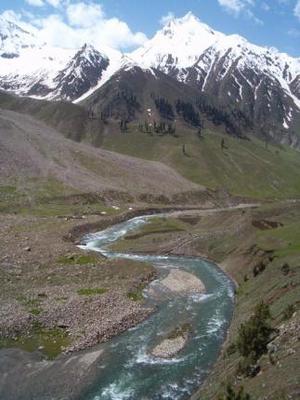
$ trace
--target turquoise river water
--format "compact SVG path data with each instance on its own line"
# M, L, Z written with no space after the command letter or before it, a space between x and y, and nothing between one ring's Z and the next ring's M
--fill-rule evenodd
M184 296L164 296L151 298L148 288L144 291L144 295L149 303L155 305L157 309L146 321L103 345L104 352L99 369L98 377L93 385L84 396L84 400L186 400L201 384L211 369L217 358L231 320L234 303L234 285L228 276L214 264L200 258L192 257L121 254L110 251L108 245L121 238L128 232L133 232L154 216L145 216L135 218L95 234L86 235L83 239L81 248L100 252L110 258L126 258L151 263L160 271L160 277L166 276L170 268L180 268L197 276L204 283L206 290L205 294L196 294ZM192 327L192 335L185 348L175 357L171 359L160 359L152 357L148 351L156 345L158 338L184 323L189 323ZM150 286L156 284L155 280Z

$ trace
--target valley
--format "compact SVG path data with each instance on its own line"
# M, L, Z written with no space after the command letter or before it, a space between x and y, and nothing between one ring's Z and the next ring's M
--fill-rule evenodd
M300 393L299 371L300 187L300 59L271 48L256 45L239 35L220 33L189 12L180 19L171 14L152 37L143 37L133 48L125 51L92 40L77 46L64 47L42 40L40 24L23 23L21 14L0 13L0 400L297 400ZM54 4L37 0L42 11ZM86 32L80 17L76 27ZM77 7L94 7L80 2Z

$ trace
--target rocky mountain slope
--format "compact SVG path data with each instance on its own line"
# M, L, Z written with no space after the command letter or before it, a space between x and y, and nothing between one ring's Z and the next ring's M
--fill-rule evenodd
M147 42L141 47L129 54L124 55L112 49L96 49L88 44L77 50L54 48L39 41L37 29L21 25L16 21L0 20L0 88L17 94L46 99L79 102L100 89L100 98L106 84L117 85L129 71L140 82L141 70L151 82L155 78L162 81L170 82L169 78L174 79L173 88L177 87L175 82L182 84L181 89L184 98L192 97L193 103L203 115L211 114L208 119L218 123L218 119L222 120L223 125L228 116L215 116L220 111L229 114L244 134L255 134L268 140L272 140L295 147L300 147L299 131L300 121L300 60L281 53L274 49L263 48L252 44L238 35L227 35L213 30L190 12L182 18L171 20ZM106 101L115 104L111 111L114 117L123 114L123 119L134 120L131 111L126 114L123 105L120 110L117 103L111 98ZM148 109L154 107L144 100L139 103L140 111L139 117L145 117ZM169 92L167 100L175 109L178 89L173 93ZM129 95L135 97L145 89L136 85L136 89ZM179 113L174 112L173 120L182 119ZM107 112L98 105L94 104L100 113ZM231 127L225 129L234 134ZM35 62L33 66L31 61L34 56Z

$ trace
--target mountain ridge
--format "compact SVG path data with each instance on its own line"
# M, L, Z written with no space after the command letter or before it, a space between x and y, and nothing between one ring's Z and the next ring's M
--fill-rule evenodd
M291 57L272 48L265 48L252 44L239 35L226 35L211 28L190 12L181 18L173 18L160 30L142 46L130 53L124 54L111 49L101 51L88 44L77 50L53 48L38 42L34 46L31 42L35 32L27 32L16 24L10 23L11 34L4 36L5 26L0 29L1 40L0 45L0 89L13 92L18 95L50 100L63 100L79 103L103 88L106 82L115 79L124 71L137 72L138 68L154 77L160 72L197 91L199 97L203 94L212 99L212 104L219 109L229 107L253 122L248 127L248 131L258 132L261 137L281 143L286 143L294 147L300 147L300 137L298 133L300 125L300 59ZM11 41L16 51L10 58L6 55ZM14 34L13 29L22 29L22 34L18 41ZM34 67L27 61L35 54L37 61ZM147 109L149 105L141 103L141 108ZM161 74L158 79L163 79Z

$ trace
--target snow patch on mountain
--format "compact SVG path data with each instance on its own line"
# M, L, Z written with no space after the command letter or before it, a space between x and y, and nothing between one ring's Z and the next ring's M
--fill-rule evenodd
M189 13L182 18L177 19L173 18L164 26L162 30L158 31L154 37L148 41L140 48L130 54L131 58L140 64L145 67L153 67L158 68L162 71L167 73L173 68L182 69L191 66L197 61L201 53L217 40L220 40L226 36L219 32L213 30L207 25L203 23L191 13Z
M3 58L14 58L18 57L20 53L23 49L34 48L41 46L42 44L39 40L37 34L37 30L30 26L24 25L21 23L16 23L13 18L5 18L0 14L0 56Z
M25 95L41 99L57 100L61 99L76 102L84 100L122 70L134 72L138 68L157 77L158 70L171 76L181 82L198 87L199 91L215 95L222 96L236 105L246 102L247 108L251 100L253 110L256 104L265 104L271 112L274 107L274 96L280 96L283 127L292 126L296 111L300 112L300 60L279 52L275 49L261 47L250 43L244 38L238 35L226 35L210 28L190 12L182 18L173 18L147 42L135 51L124 55L118 51L109 48L97 49L87 44L80 49L66 49L54 47L40 42L37 29L0 16L0 89L11 91L19 95Z
M239 97L242 98L242 85L246 83L257 96L259 85L257 81L261 75L265 75L281 86L283 90L300 110L300 96L298 99L299 86L294 83L300 77L300 59L293 58L273 48L261 47L250 43L244 38L238 35L225 35L212 29L189 12L184 18L170 20L154 37L145 43L142 47L130 54L133 59L145 68L149 67L156 68L175 77L181 82L189 83L191 68L194 81L199 81L202 91L206 90L210 77L221 82L227 75L236 72L234 79L239 91ZM246 76L245 70L253 70L253 79ZM244 82L240 82L237 75L241 76ZM291 89L292 83L297 90Z

